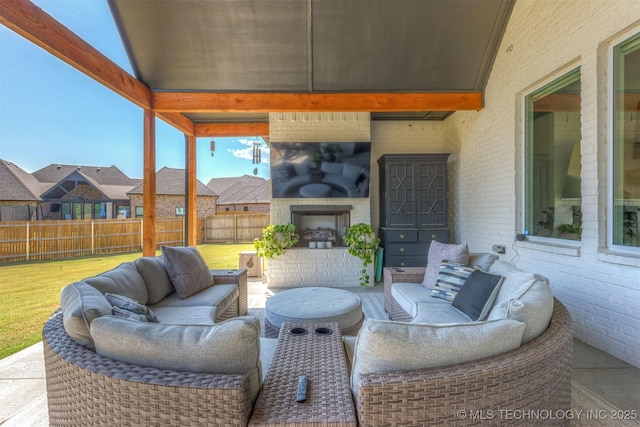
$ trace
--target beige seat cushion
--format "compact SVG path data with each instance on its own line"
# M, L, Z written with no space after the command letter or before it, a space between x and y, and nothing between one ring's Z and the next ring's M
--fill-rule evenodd
M417 305L421 303L451 305L448 301L438 298L432 298L431 291L419 283L403 283L399 282L391 284L391 295L404 311L405 311L414 318L418 314L418 309Z
M170 294L157 304L149 306L155 313L159 307L187 307L206 306L215 307L214 318L223 313L226 309L231 304L239 297L239 290L236 284L218 284L209 287L183 300L175 293Z

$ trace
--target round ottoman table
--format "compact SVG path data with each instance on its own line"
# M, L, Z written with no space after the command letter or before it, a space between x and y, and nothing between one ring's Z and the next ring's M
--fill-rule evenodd
M266 300L265 327L265 336L269 338L277 338L282 323L287 322L338 322L343 335L356 335L364 320L360 298L356 295L348 291L334 288L316 287L305 287L287 290L277 293Z

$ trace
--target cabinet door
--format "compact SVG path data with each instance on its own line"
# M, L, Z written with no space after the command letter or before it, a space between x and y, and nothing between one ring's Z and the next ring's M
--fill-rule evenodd
M416 175L417 186L416 204L417 210L416 227L431 227L444 228L448 227L447 190L447 181L446 158L442 159L437 159L422 161L416 165Z
M389 161L387 165L386 170L386 226L391 227L410 227L415 226L416 222L415 184L415 165L411 162L401 161L393 162Z

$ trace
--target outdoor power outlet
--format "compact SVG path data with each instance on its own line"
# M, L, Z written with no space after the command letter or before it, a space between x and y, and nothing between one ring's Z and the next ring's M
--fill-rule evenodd
M505 254L505 246L499 245L493 245L492 248L493 251L498 254Z

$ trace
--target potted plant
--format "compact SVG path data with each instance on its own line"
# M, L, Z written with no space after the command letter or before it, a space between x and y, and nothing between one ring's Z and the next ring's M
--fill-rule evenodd
M576 240L580 240L582 229L581 227L571 224L561 224L558 228L561 237L567 239Z
M282 255L285 248L295 245L299 240L299 235L295 233L295 226L290 223L282 225L270 224L267 228L263 230L263 234L262 239L255 239L254 244L258 256L271 259L272 257Z
M380 239L376 237L370 225L363 223L358 223L349 227L343 238L344 242L347 246L348 252L352 255L361 259L363 263L363 267L360 273L360 285L365 286L369 285L370 277L367 271L367 266L373 262L375 254L379 244Z

